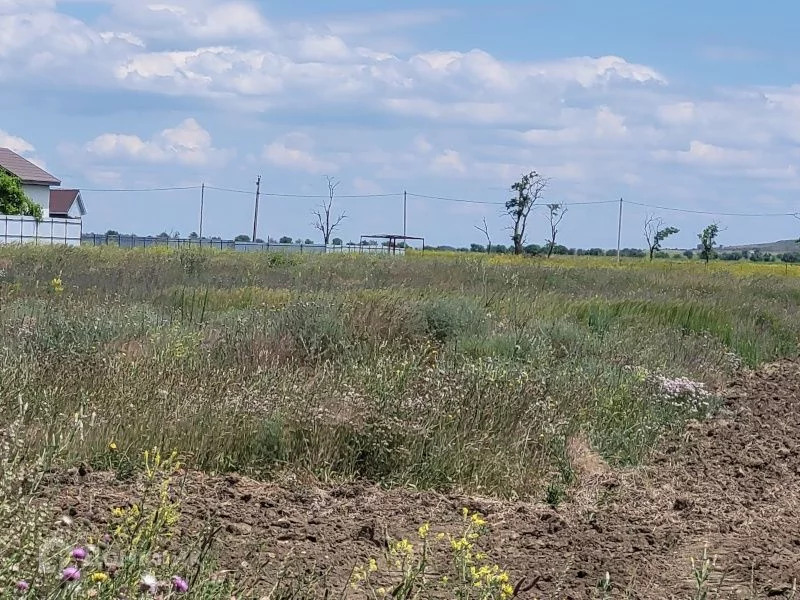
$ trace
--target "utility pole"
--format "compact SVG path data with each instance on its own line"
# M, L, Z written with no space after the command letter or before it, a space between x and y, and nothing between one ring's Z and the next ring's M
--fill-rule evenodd
M253 235L251 241L255 242L257 235L258 216L259 208L260 190L261 176L259 175L257 179L256 186L255 205L253 225Z
M200 210L199 231L199 235L200 243L202 246L203 232L204 208L204 194L205 186L204 181L201 186L201 197Z
M403 233L404 239L407 235L407 191L404 191L403 210ZM405 239L404 242L405 245Z
M621 232L622 228L623 208L623 198L620 198L619 203L619 214L618 229L617 252L617 262L620 263L621 261Z

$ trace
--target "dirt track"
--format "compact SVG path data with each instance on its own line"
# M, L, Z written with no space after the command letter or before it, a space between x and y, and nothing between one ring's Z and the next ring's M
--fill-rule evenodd
M654 598L689 598L692 590L690 558L700 556L705 546L718 558L715 580L725 598L790 597L793 580L800 576L800 364L783 362L742 377L726 390L727 405L715 420L689 427L681 443L667 446L648 468L617 474L597 467L591 456L575 456L584 475L573 501L554 510L544 505L512 503L406 491L388 491L357 485L328 489L291 489L234 477L189 476L183 512L189 530L212 510L225 526L220 536L221 567L238 568L244 560L252 567L266 562L266 572L273 572L288 553L305 564L331 568L330 582L340 584L348 579L354 560L379 553L384 532L394 538L413 535L420 523L430 522L434 531L458 532L462 505L484 512L491 527L490 544L494 558L518 579L524 577L537 585L522 598L595 598L597 581L608 571L615 586L611 597ZM58 495L61 508L95 524L106 519L109 507L124 504L131 487L113 482L109 474L91 473L81 481L63 485Z

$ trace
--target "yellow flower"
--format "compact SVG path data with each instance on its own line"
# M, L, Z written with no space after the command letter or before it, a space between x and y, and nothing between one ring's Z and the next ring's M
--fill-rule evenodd
M117 444L113 441L111 441L108 446L110 450L115 451L117 450Z
M413 546L408 540L404 539L399 541L394 544L391 550L393 554L397 554L403 556L410 556L413 552Z
M506 599L510 598L514 596L514 588L510 584L506 583L501 586L501 598Z
M115 517L120 518L125 516L125 510L119 507L116 507L112 509L112 515Z
M378 566L376 560L372 557L369 561L368 569L370 573L374 573L378 570Z
M95 572L90 577L92 582L97 583L102 583L108 581L109 577L107 573L101 572Z
M377 594L382 597L387 595L388 592L387 592L386 588L382 587L376 590Z
M473 525L477 527L482 527L486 525L486 521L477 513L475 513L471 515L470 519Z
M430 529L430 525L429 523L425 523L420 527L418 531L419 537L423 540L427 538Z

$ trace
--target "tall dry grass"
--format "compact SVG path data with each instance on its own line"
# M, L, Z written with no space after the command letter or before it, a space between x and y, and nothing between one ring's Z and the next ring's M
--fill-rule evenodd
M571 479L568 440L581 434L607 462L629 464L644 460L662 436L712 408L666 401L639 369L715 383L743 363L753 365L798 352L800 281L793 273L771 270L735 272L679 264L588 261L498 260L472 256L410 255L404 258L365 256L294 256L190 251L23 247L0 249L0 332L0 411L10 416L21 399L30 406L23 425L31 448L39 448L77 413L86 415L86 427L68 447L69 460L130 475L142 450L155 447L178 451L195 468L216 472L239 471L267 479L287 471L323 481L367 479L385 484L452 489L511 497L539 496ZM107 446L113 440L119 449L110 463Z

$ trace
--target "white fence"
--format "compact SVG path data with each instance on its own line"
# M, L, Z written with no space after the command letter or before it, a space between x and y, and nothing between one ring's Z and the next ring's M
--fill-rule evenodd
M229 240L214 239L184 238L179 239L158 237L141 237L129 235L109 235L87 234L82 237L82 244L90 246L102 246L107 245L125 248L140 248L160 246L174 248L186 248L190 247L229 250L241 252L278 252L290 254L320 254L324 253L365 254L396 254L401 255L405 253L405 248L374 245L354 245L294 244L283 244L275 242L244 242Z
M13 244L30 243L40 245L62 245L77 246L81 245L82 224L80 220L45 218L39 221L32 217L22 216L0 215L0 244Z

